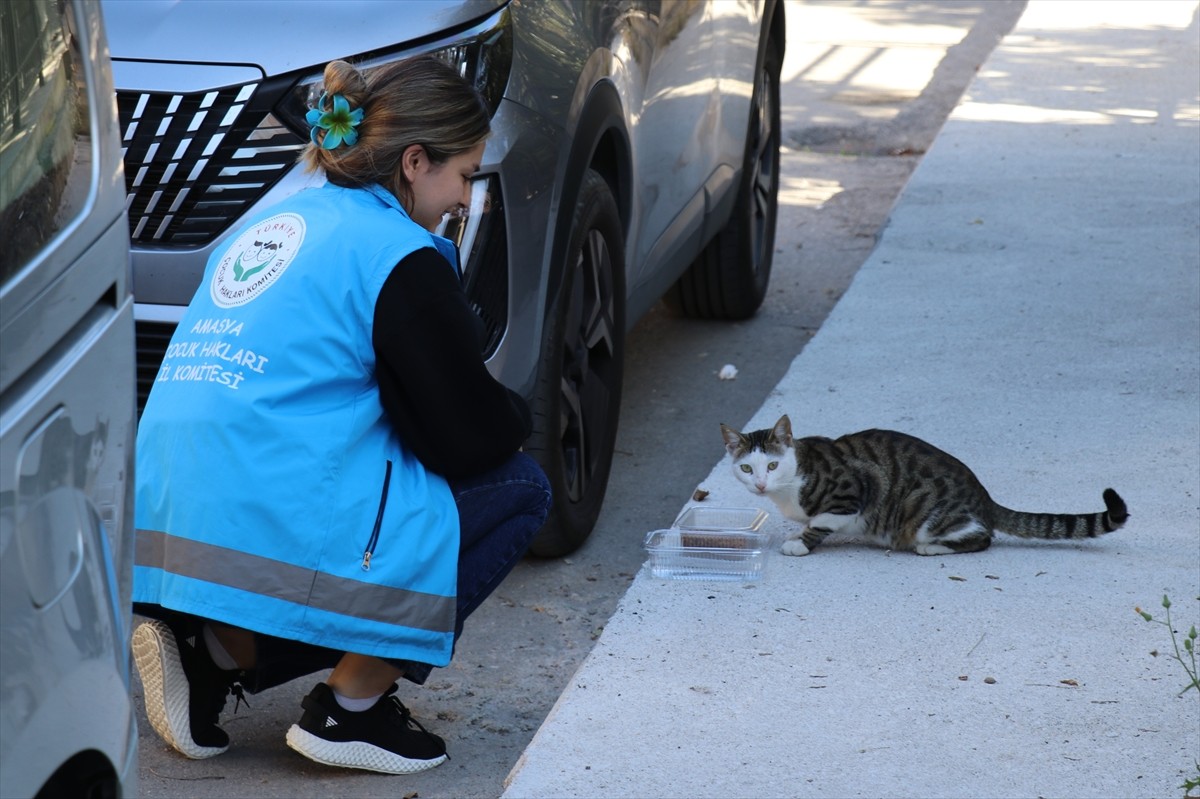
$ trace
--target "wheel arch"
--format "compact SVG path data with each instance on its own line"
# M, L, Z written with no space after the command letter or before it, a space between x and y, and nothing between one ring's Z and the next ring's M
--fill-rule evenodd
M575 126L575 131L563 170L562 188L558 200L550 256L552 268L549 276L543 317L550 312L561 284L564 258L569 245L575 206L579 198L584 174L589 167L599 173L610 186L620 217L623 237L627 242L631 223L632 191L632 162L630 140L625 121L623 106L617 88L608 80L596 83L589 92ZM621 274L622 287L626 286L627 274Z

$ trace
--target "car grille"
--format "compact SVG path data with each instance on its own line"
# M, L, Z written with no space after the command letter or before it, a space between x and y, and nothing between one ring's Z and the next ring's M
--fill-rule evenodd
M117 96L123 143L128 215L133 244L192 248L207 245L227 229L286 172L307 140L283 126L270 110L292 83L275 81L240 85L189 94L176 94L118 91Z
M138 416L140 416L176 326L169 323L138 321L136 325L137 403Z

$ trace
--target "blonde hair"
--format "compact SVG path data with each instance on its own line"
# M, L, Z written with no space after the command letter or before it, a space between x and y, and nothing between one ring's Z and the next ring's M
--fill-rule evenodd
M439 165L456 154L472 149L491 132L488 109L475 89L444 62L428 55L397 61L364 74L351 64L341 60L329 62L324 71L324 91L331 106L334 93L345 97L351 109L362 108L364 117L356 129L358 138L354 145L327 150L319 145L327 131L317 128L317 144L311 143L300 154L308 171L323 170L330 183L347 187L362 187L376 182L393 193L407 208L411 201L411 189L400 167L402 154L410 145L421 145L432 162Z

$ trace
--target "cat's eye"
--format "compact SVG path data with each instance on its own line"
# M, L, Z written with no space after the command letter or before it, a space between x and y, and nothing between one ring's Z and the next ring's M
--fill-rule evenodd
M748 464L741 464L740 468L742 472L749 474L753 472L752 467Z
M774 471L779 465L779 461L772 461L774 462L769 462L767 467L768 471Z

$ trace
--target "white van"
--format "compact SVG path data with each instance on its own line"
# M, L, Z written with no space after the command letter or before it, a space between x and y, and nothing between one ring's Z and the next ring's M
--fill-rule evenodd
M125 198L114 90L98 4L77 0L3 0L0 4L0 797L114 797L135 795L137 736L130 690L129 648L133 533L132 497L136 409L134 335Z

